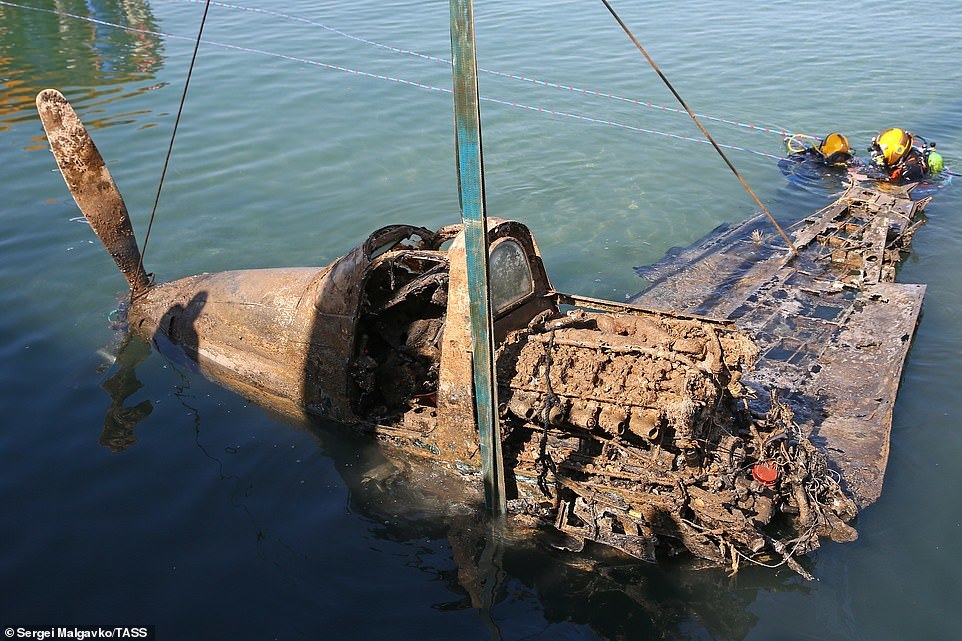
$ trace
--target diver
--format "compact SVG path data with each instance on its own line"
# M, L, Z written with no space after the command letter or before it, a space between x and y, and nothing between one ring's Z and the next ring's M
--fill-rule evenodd
M893 128L882 131L874 137L868 151L870 152L873 166L892 182L916 182L941 172L944 167L943 157L935 150L935 143L930 143L922 137L897 128Z
M789 154L778 161L778 167L790 182L805 187L820 185L842 186L838 182L844 179L847 169L858 161L853 154L847 138L839 133L833 132L821 139L803 134L795 134L785 139Z
M795 162L801 162L812 161L828 167L847 167L854 159L848 140L844 135L833 131L820 141L816 138L797 134L785 140L789 153L787 160ZM804 139L812 140L815 144L805 147L798 143Z

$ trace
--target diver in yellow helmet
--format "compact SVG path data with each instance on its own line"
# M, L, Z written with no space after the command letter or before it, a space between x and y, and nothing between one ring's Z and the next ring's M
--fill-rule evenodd
M935 143L930 143L922 137L898 128L894 128L881 131L874 139L869 149L873 164L892 182L916 182L943 170L943 159L935 150Z
M852 161L853 157L849 143L845 136L836 132L828 134L817 148L818 153L821 155L827 165L846 165Z
M854 160L849 143L845 136L837 132L831 132L823 140L800 134L790 137L785 140L789 153L788 160L796 162L811 161L830 167L846 167Z
M843 178L848 168L856 162L846 136L833 131L821 139L803 134L797 134L785 139L789 154L778 161L779 170L791 181L806 184L828 180L835 180Z

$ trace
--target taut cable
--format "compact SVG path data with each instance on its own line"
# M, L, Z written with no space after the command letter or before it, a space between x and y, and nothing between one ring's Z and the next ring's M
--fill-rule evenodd
M138 270L143 269L144 257L146 250L159 201L165 177L168 167L176 135L184 106L202 35L211 2L207 0L195 43L193 52L180 101L162 171L148 224L143 247L141 251L141 258Z
M790 248L790 258L798 254L796 247L735 167L683 99L666 77L607 0L602 0L605 6L634 44L643 55L662 80L734 174L745 189L758 206L773 224Z

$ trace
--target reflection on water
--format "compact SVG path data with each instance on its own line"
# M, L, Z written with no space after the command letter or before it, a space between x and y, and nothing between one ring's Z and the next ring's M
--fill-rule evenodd
M104 417L104 428L99 440L100 444L114 451L122 451L134 444L136 440L133 429L152 412L154 404L148 399L129 407L124 405L127 399L143 387L143 383L137 378L136 368L150 353L150 344L134 334L126 334L118 350L112 375L100 385L108 393L111 403Z
M446 479L429 464L396 457L393 452L335 426L314 422L309 426L327 456L331 457L350 491L352 511L371 520L371 533L379 538L418 547L426 540L445 540L450 547L450 558L439 559L436 555L411 555L420 570L434 575L459 597L433 606L441 610L475 609L492 639L520 638L530 631L535 612L550 624L566 623L586 626L603 639L648 638L684 638L695 628L713 638L736 641L746 638L758 620L749 608L761 591L809 591L811 586L788 573L777 575L766 569L750 568L734 579L724 571L693 560L665 560L654 566L599 545L589 545L584 552L575 554L553 548L551 533L511 519L505 523L489 520L482 511L479 493L466 490L462 479ZM456 573L445 569L447 560L456 563Z
M69 13L128 26L145 31L156 31L156 23L147 0L54 0L47 8L60 14L0 5L0 132L8 129L12 124L34 118L33 106L36 93L46 87L85 88L72 94L81 103L95 96L101 104L140 93L149 88L105 90L105 86L151 80L163 62L163 41L154 34L119 29L63 15Z
M121 317L115 321L115 329L123 332L116 354L113 374L100 385L108 393L111 402L104 419L104 429L99 443L115 451L123 451L136 442L134 430L138 423L150 415L153 408L151 401L146 400L130 407L125 406L126 400L144 386L137 377L136 369L151 353L151 344L141 337L128 331L126 323L126 301L122 301L120 311ZM196 355L198 340L193 324L208 299L206 292L199 292L186 305L176 304L165 315L166 322L170 323L172 337L188 352ZM175 358L185 354L172 346L170 351L176 351ZM182 323L175 325L170 318L180 319ZM197 412L191 408L192 414Z

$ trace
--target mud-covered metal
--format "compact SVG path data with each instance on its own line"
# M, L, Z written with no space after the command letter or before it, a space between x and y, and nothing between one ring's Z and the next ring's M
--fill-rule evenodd
M450 22L456 150L458 174L459 199L463 226L470 311L469 320L472 332L472 365L474 385L475 422L479 431L482 473L488 510L503 515L505 508L503 464L500 447L500 427L496 410L498 404L493 357L493 330L489 291L488 248L480 117L474 30L473 2L469 0L450 0Z
M744 410L749 395L742 382L759 356L755 342L731 322L561 294L552 288L530 230L515 221L491 220L488 232L492 252L508 245L513 260L501 261L494 276L507 279L519 294L507 296L494 321L508 509L517 518L533 518L563 531L575 550L592 540L650 561L671 548L686 548L705 559L736 564L742 559L779 559L804 573L793 557L815 548L820 535L849 540L855 534L843 524L856 512L831 477L820 453L797 433L788 413L758 420ZM153 286L131 306L131 328L148 337L165 336L185 349L207 374L250 397L277 408L280 404L360 426L394 446L469 478L479 479L480 437L474 420L470 322L463 234L457 226L436 231L394 225L324 269L253 270L207 274ZM797 515L804 535L790 547L767 531L785 510ZM758 480L757 466L777 467L776 480ZM808 506L834 505L825 514Z
M35 102L52 151L68 187L78 206L127 280L132 291L139 292L147 287L149 279L141 263L141 258L125 203L99 152L76 113L63 94L53 88L39 92Z
M929 198L912 199L912 186L881 184L857 178L836 201L797 224L793 236L800 253L794 261L786 261L770 248L755 219L723 231L638 271L653 284L634 301L665 310L708 314L731 320L754 338L761 351L757 367L744 381L756 392L752 408L758 415L767 411L768 390L779 389L804 434L825 451L845 490L863 507L879 498L887 462L893 409L901 373L921 309L925 285L895 283L896 268L909 247Z
M182 347L209 375L247 395L272 399L272 404L291 405L340 421L355 421L350 369L353 365L357 323L367 278L386 269L403 269L406 263L430 264L447 263L435 246L445 238L422 228L394 224L377 231L351 252L324 268L291 268L231 271L203 274L153 286L134 299L128 313L131 329L149 338L161 334Z
M562 547L576 550L593 540L647 561L682 550L736 569L744 562L786 565L810 577L798 560L825 537L846 542L858 536L848 522L880 493L898 379L918 315L924 287L891 283L927 200L912 201L909 189L854 184L838 201L800 223L794 233L800 255L789 261L748 223L678 252L645 272L654 284L640 297L647 307L560 293L553 289L531 230L517 221L489 219L485 231L490 254L495 370L508 511L514 520L552 527L563 535ZM459 224L434 231L405 224L384 227L327 267L244 270L199 275L161 284L145 284L125 270L133 294L127 316L132 331L162 346L173 343L213 379L272 409L314 414L356 426L396 449L468 480L480 492L480 438L475 417L470 306L464 229ZM88 185L70 178L103 166L98 153L89 168L68 166L63 172L81 207L114 231L99 234L109 249L129 221L122 207L100 211L104 199L87 199Z

